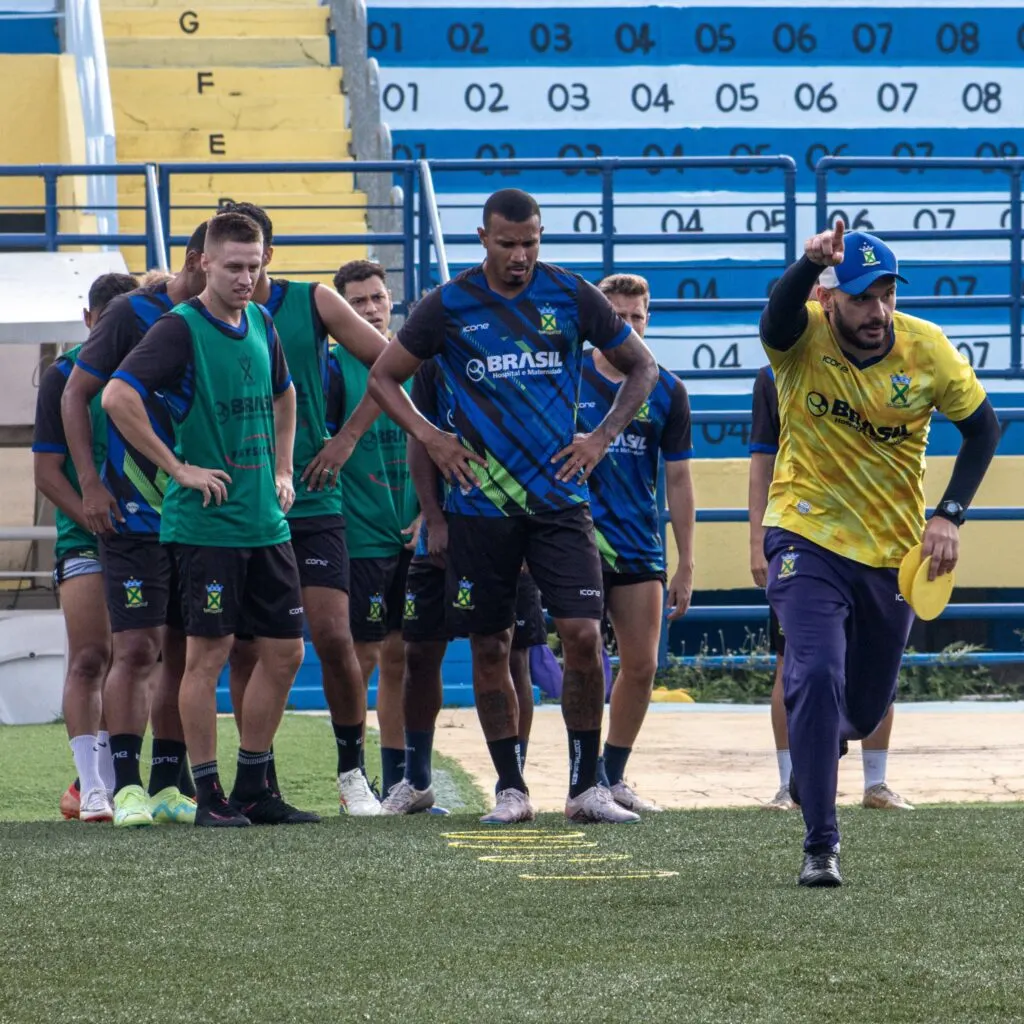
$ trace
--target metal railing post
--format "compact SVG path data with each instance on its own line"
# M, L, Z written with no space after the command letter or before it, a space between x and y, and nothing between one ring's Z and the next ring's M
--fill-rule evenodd
M1012 303L1010 309L1010 368L1017 371L1021 370L1022 352L1022 220L1021 197L1021 169L1015 166L1011 174L1011 200L1010 283Z
M796 261L797 257L797 210L796 187L797 168L795 162L784 168L784 206L786 227L785 248L785 261L787 266Z
M419 288L417 293L418 297L425 293L431 280L430 239L430 224L426 201L422 186L423 184L422 177L417 176L418 223L419 269Z
M602 276L606 277L614 273L615 262L614 215L614 186L613 177L614 171L611 165L606 164L601 168L602 182Z
M160 217L162 222L165 242L165 263L169 264L171 256L170 251L171 225L170 209L171 197L171 173L169 168L160 164L158 173L159 187L159 195Z
M403 170L403 228L404 240L403 245L404 257L403 276L405 288L405 301L407 305L415 302L418 297L416 282L415 249L414 191L415 187L415 175L411 166Z
M820 232L828 228L828 210L827 177L829 166L829 158L825 157L817 163L815 170L816 190L816 230Z
M145 174L146 216L147 228L147 269L154 267L166 272L168 268L168 257L166 247L166 239L159 202L160 193L157 181L156 169L153 164L147 164Z
M420 193L420 200L421 208L425 207L429 219L430 231L437 258L439 280L441 284L447 283L450 278L446 249L437 201L432 178L432 174L428 161L424 159L419 161Z
M44 229L46 237L46 251L51 252L57 251L58 216L57 173L48 167L44 172L44 198L45 202L44 223Z

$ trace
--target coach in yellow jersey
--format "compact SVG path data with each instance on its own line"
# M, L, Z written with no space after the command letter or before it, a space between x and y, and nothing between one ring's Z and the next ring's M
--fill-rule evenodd
M805 856L798 883L807 886L840 886L839 841L835 806L838 760L847 740L872 734L896 696L899 666L914 615L898 591L897 570L904 553L919 542L935 573L946 574L956 566L959 550L958 529L995 451L1000 436L996 416L970 365L935 324L895 311L898 264L893 252L877 237L859 232L845 234L842 222L806 242L804 257L788 268L773 291L759 323L761 338L776 376L781 422L780 446L764 519L769 599L787 639L783 681L792 759L791 795L802 808L806 827ZM925 452L932 409L939 409L955 423L963 438L949 484L934 516L925 524L923 482ZM814 301L805 301L817 282Z

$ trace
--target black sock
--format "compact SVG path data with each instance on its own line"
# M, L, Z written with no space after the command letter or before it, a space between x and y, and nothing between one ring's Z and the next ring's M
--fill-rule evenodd
M168 787L177 786L180 779L182 763L186 755L186 747L183 742L172 740L165 740L154 737L152 741L151 768L148 787L148 792L151 796Z
M604 748L603 758L607 779L607 785L612 786L622 781L624 777L625 767L631 752L631 748L612 745L606 742Z
M405 749L381 747L382 777L382 787L384 794L389 793L391 789L401 781L404 776L405 766Z
M196 797L196 789L194 784L189 766L189 762L187 754L182 757L179 775L178 788L183 795L194 800Z
M524 770L526 764L527 756L528 738L519 737L519 758L521 770Z
M611 786L606 768L605 762L603 757L599 757L597 765L597 780L598 784L607 788Z
M576 797L597 784L597 764L600 741L600 729L590 730L573 730L568 731L570 760L570 780L569 797Z
M142 737L132 734L117 734L110 736L110 748L114 766L115 776L115 793L128 786L135 785L142 787L140 768L140 760L142 744Z
M269 751L270 758L267 764L267 787L275 794L280 795L280 787L277 776L276 768L276 764L273 746L272 745Z
M74 790L80 793L81 790L80 779L77 775L72 785Z
M418 790L426 790L431 784L431 765L434 730L413 731L406 729L405 734L405 776L411 785Z
M346 773L361 767L361 756L363 745L362 737L363 727L362 723L351 725L339 725L332 722L332 727L336 738L338 774Z
M522 773L520 757L520 742L517 736L511 737L487 743L494 766L498 774L497 792L507 789L514 789L525 793L528 792Z
M232 798L240 800L250 799L259 796L267 789L266 767L269 762L269 751L259 752L248 751L240 748L238 752L235 784L232 791Z
M192 774L195 782L197 793L197 802L202 806L208 806L213 802L223 800L224 796L219 777L217 760L192 765Z

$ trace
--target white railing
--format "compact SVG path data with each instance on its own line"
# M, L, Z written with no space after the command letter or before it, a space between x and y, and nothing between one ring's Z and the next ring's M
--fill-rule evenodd
M74 55L85 129L87 164L116 164L115 132L105 45L99 0L65 0L65 51ZM91 177L87 179L88 203L97 217L98 231L104 234L117 233L117 180L113 175Z

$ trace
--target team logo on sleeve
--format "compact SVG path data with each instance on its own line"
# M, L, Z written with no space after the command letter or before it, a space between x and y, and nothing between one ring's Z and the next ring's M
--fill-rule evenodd
M418 617L416 609L416 598L414 593L407 591L405 596L404 611L403 617L405 621L415 621Z
M890 379L892 383L892 390L889 403L889 407L900 408L907 408L909 404L909 390L911 382L911 377L903 374L891 374Z
M206 604L204 608L204 613L211 614L221 614L223 610L223 603L222 599L224 586L215 581L211 583L206 584Z
M374 622L379 622L383 621L384 604L384 599L381 593L370 594L367 621Z
M143 608L148 606L148 602L144 600L143 593L143 581L136 579L128 579L123 582L125 594L125 607L130 609L133 608Z
M456 598L452 605L459 610L472 610L476 607L472 600L473 582L464 577L459 579Z
M552 305L547 305L539 308L540 320L540 332L546 334L556 334L560 332L557 323L557 311Z
M782 554L780 569L777 576L778 581L790 578L796 574L796 562L799 556L799 552L790 550Z

